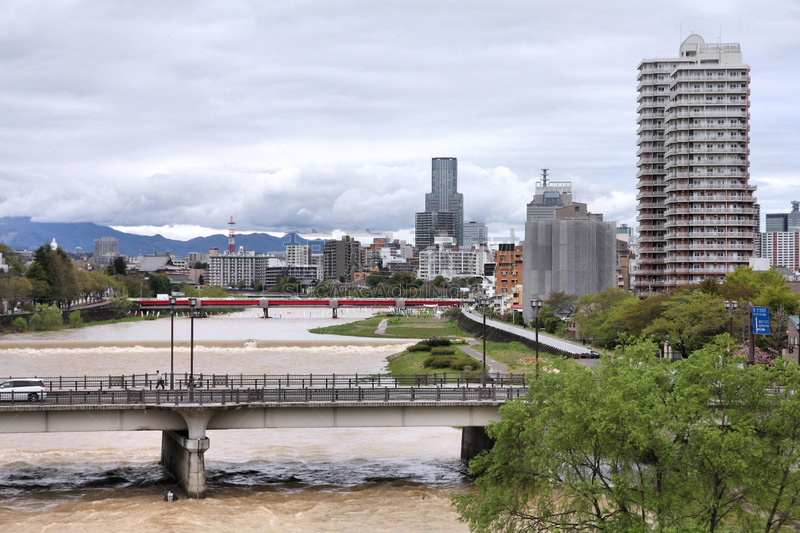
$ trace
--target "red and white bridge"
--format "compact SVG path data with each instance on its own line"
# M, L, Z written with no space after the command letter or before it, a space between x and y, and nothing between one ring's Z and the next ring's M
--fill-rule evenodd
M269 308L331 308L335 319L339 308L375 307L389 307L399 309L433 307L455 307L460 306L462 302L457 299L381 299L377 298L315 299L270 299L266 298L248 299L227 298L223 299L193 298L176 298L175 304L171 306L169 300L159 299L138 299L139 310L169 310L173 308L183 310L197 310L217 308L260 308L264 310L264 317L269 318ZM192 299L196 302L193 308L191 304Z

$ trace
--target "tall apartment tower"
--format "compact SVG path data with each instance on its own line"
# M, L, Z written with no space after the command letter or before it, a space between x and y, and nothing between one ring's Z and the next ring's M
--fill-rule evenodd
M458 245L463 245L463 194L457 192L457 158L432 158L432 192L425 195L425 212L416 214L415 225L419 225L431 221L432 228L421 231L417 228L416 233L423 237L426 243L414 242L417 248L428 245L424 235L431 233L435 237L443 231L455 238ZM452 218L448 216L437 217L427 213L452 213Z
M710 276L721 280L738 265L746 265L754 255L757 221L755 214L753 193L756 187L749 184L749 66L742 64L740 44L707 44L699 35L691 35L680 46L679 57L668 59L643 59L638 66L637 156L639 243L639 266L632 288L643 294L657 292L683 285L697 283Z

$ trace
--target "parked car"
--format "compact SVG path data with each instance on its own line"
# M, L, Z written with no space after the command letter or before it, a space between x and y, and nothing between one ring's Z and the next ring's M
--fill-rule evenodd
M32 378L16 378L3 381L0 385L0 401L27 401L31 402L43 400L46 396L46 388L42 379Z

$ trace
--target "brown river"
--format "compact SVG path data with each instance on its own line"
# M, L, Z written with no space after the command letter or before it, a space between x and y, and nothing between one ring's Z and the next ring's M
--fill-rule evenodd
M176 486L159 465L161 433L156 431L31 434L0 434L0 530L62 532L157 531L373 532L392 531L463 532L469 529L458 521L449 499L453 492L473 489L459 458L461 431L451 428L340 428L209 431L211 446L206 455L208 499L164 503L164 493ZM311 334L308 329L354 320L372 314L366 309L345 311L336 321L323 311L283 311L278 319L266 320L251 312L194 320L194 372L259 374L376 372L385 369L387 357L409 343ZM0 339L0 376L140 374L170 369L170 318L154 320L52 332L6 335ZM175 373L188 372L190 324L187 318L175 318Z

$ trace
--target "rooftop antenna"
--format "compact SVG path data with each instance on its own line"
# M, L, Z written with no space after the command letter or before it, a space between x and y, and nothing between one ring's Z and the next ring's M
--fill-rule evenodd
M228 252L232 254L235 253L235 224L231 215L229 223L228 249Z
M542 169L542 177L543 187L546 187L547 185L547 173L549 169Z

